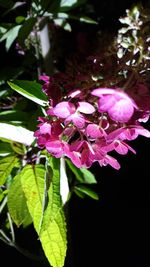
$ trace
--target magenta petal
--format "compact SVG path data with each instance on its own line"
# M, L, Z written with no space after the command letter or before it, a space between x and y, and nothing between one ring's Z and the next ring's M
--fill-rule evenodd
M84 102L78 102L78 106L77 111L81 112L85 114L91 114L96 111L95 110L95 109L90 103Z
M69 150L66 154L67 157L70 158L70 159L74 165L78 168L81 168L82 165L81 164L80 155L81 154L75 151L69 152Z
M109 110L117 101L115 97L111 95L106 95L108 96L101 97L98 102L98 108L99 112L105 112Z
M39 80L42 80L46 82L49 82L50 77L46 75L40 75L39 78Z
M110 108L108 112L110 117L111 117L112 120L117 121L122 123L127 122L130 120L134 112L134 108L130 100L126 99L121 99L121 100L115 103L115 105L114 105Z
M80 96L81 94L81 90L77 89L72 91L68 94L68 97L75 98Z
M91 166L94 161L94 155L92 155L88 149L84 149L81 155L81 159L82 167L86 167L87 168L91 167Z
M53 110L53 114L58 117L61 118L66 118L71 115L71 114L75 112L75 108L74 104L70 103L71 102L67 102L63 101L65 102L61 102L54 107Z
M126 145L119 141L117 141L114 143L114 147L115 151L117 151L119 154L124 155L128 153L128 147Z
M116 90L115 89L107 88L100 88L93 90L91 94L95 96L101 97L102 95L111 94L115 94L116 92Z
M55 141L50 141L46 143L46 148L48 152L54 156L59 158L60 157L63 155L63 145L61 141L57 140Z
M139 128L135 129L138 134L139 135L140 135L150 138L150 131L147 131L149 130L142 128L144 127L137 127Z
M102 137L104 135L102 129L100 132L100 129L98 125L94 124L89 124L86 129L86 133L89 137L94 139Z
M100 166L107 166L108 164L114 168L115 169L119 170L120 169L120 165L116 159L109 155L106 155L103 160L99 160L98 163L99 161Z
M107 157L107 164L108 164L115 169L119 170L120 169L120 165L116 159L109 155L105 156Z
M75 113L71 115L65 120L65 124L69 124L67 123L72 122L76 127L81 129L82 128L85 126L85 119L81 114Z
M43 134L47 134L51 135L51 125L48 123L47 122L43 123L40 127L40 133Z

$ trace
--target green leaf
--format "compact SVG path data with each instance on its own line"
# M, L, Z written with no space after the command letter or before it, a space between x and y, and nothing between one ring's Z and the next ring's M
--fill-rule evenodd
M34 26L37 21L37 18L33 17L31 17L27 19L21 27L18 34L18 41L22 47L23 45L24 47L24 42L25 40L29 35L33 29Z
M53 267L63 267L66 253L66 226L60 194L60 186L59 161L51 158L50 165L47 169L48 174L43 165L34 165L36 166L27 165L24 169L22 173L22 185L27 201L28 208L33 220L34 226L36 230L39 235L42 246L46 256ZM43 202L45 202L45 183L44 179L48 179L51 178L51 184L49 189L47 193L48 195L48 201L43 211Z
M17 16L16 19L15 19L17 24L18 24L22 23L25 19L25 17L23 16Z
M8 209L11 216L13 220L18 227L22 224L27 226L27 219L29 225L32 221L32 220L27 207L26 200L24 193L22 189L21 178L21 171L19 174L15 176L11 185L8 192Z
M19 110L6 110L8 111L4 111L0 112L0 121L3 122L3 121L6 122L6 121L13 122L23 121L27 121L29 117L29 113L24 112Z
M21 26L20 25L16 25L18 26L15 26L9 30L5 33L4 34L0 40L1 41L5 40L6 38L6 50L8 51L15 40L17 38L19 30Z
M5 195L4 194L3 190L0 188L0 203L2 201Z
M39 84L33 81L19 80L14 80L12 84L12 82L8 82L8 83L11 88L25 97L42 106L44 106L48 105L47 99L46 95L42 92L42 86Z
M96 184L97 182L93 174L88 170L84 168L81 168L80 170L83 176L83 181L82 182L89 184Z
M8 156L1 159L0 160L0 185L3 185L5 183L8 176L11 172L14 167L18 167L19 160L18 159L15 155L11 156Z
M87 187L84 185L78 185L74 187L74 191L77 193L79 193L84 194L96 200L100 199L99 198L97 193L92 190L92 189Z
M92 184L96 184L97 182L93 174L88 170L84 168L79 168L81 169L77 168L74 164L72 164L70 160L66 159L66 163L67 161L68 166L75 176L78 181L82 183Z
M7 156L9 154L13 153L13 150L10 144L9 143L1 142L0 140L0 156Z
M65 30L71 32L71 26L65 19L61 19L57 18L59 19L54 19L54 23L59 26L63 28Z
M26 149L24 145L20 143L14 142L12 142L11 145L12 148L14 152L15 152L20 155L25 155L26 151Z
M79 21L91 24L96 24L98 23L94 20L86 16L81 16L80 18L79 16Z
M15 126L10 124L4 123L0 123L0 139L3 140L9 140L21 143L25 145L26 145L30 146L33 142L35 139L33 135L33 132L26 129L20 126Z
M61 0L60 4L60 8L59 11L62 12L68 11L79 6L83 5L87 0Z

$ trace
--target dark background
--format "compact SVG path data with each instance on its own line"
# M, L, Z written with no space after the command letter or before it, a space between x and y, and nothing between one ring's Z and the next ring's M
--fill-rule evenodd
M149 178L150 160L149 156L150 146L150 142L148 138L140 137L131 143L138 155L132 155L130 152L128 156L118 158L122 166L119 171L114 170L110 167L105 167L101 168L97 165L92 166L92 170L95 175L98 182L97 191L99 195L99 201L95 201L87 198L83 200L74 195L70 201L68 207L67 215L68 219L68 250L65 267L106 267L110 266L143 267L150 267L150 187ZM96 6L97 16L101 16L100 24L104 29L115 30L118 26L118 18L125 13L126 8L136 1L97 1L95 0L91 3ZM18 267L23 265L35 267L40 267L49 266L45 259L41 262L29 259L18 252L14 249L0 242L0 261L6 266L10 264ZM33 228L30 227L25 230L16 230L18 243L24 247L32 250L35 254L39 252L39 242ZM148 123L146 127L150 129L150 125Z

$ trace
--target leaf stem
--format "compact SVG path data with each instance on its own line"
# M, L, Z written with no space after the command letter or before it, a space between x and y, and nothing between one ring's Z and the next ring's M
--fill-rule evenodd
M1 215L2 211L4 208L7 202L7 196L6 196L3 201L1 205L0 206L0 213Z
M10 215L8 211L7 214L7 215L10 227L11 232L12 242L15 243L15 234L12 220Z

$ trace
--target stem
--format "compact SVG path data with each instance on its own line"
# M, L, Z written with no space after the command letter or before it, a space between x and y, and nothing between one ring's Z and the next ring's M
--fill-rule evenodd
M36 40L34 45L35 49L36 56L38 63L37 68L37 70L38 78L42 73L40 61L40 57L39 46L39 42L38 35L36 27L34 30L35 38Z
M2 237L0 237L0 239L4 241L4 242L8 244L12 243L12 242L8 236L7 238L7 235L3 232L4 231L0 229L0 233Z
M33 260L40 261L43 259L39 256L32 254L27 250L23 248L22 248L19 246L8 237L3 231L3 230L0 229L0 240L4 242L6 244L12 247L13 247L19 252L26 257Z
M11 232L12 242L15 243L15 235L13 225L12 220L9 213L7 213L7 215L10 227Z
M126 90L134 77L135 73L133 71L132 73L127 81L123 87L124 91Z
M45 67L45 71L47 75L52 75L53 73L53 63L51 51L51 45L49 33L48 23L48 19L45 17L40 21L39 26L40 29L39 34L41 45L41 49L42 55L44 62Z
M6 196L3 201L1 205L0 206L0 215L5 206L7 202L7 196Z

